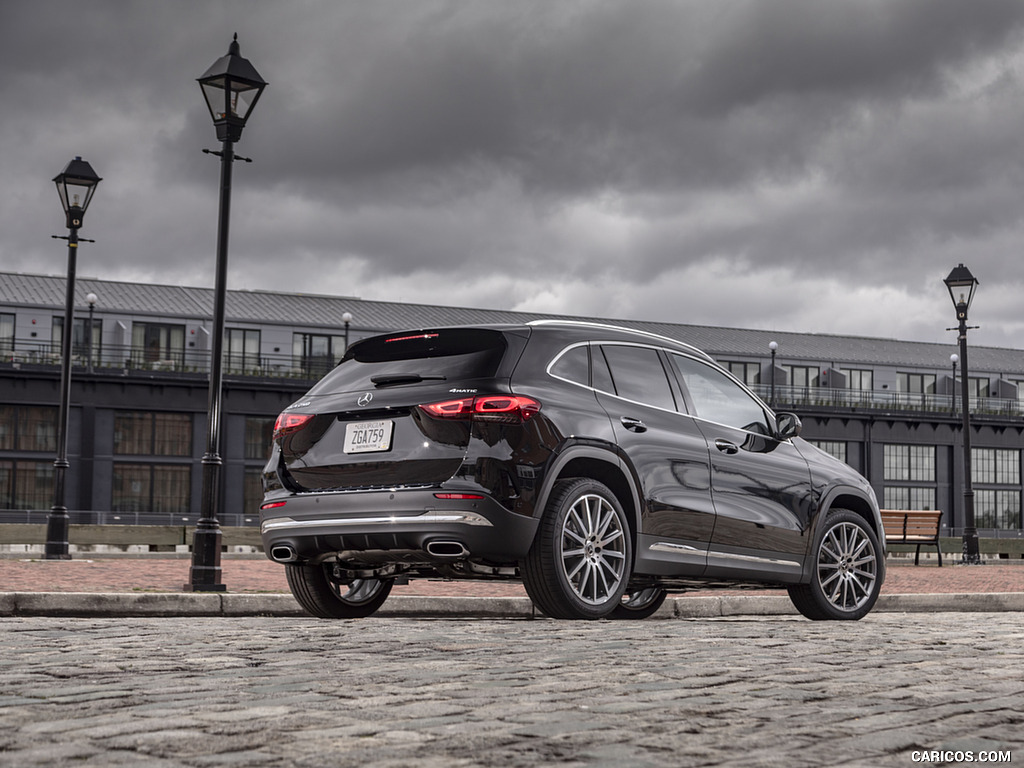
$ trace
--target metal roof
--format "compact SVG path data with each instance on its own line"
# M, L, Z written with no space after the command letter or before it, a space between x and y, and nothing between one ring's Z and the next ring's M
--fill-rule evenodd
M949 354L957 350L952 338L948 344L825 334L770 331L462 307L377 301L348 297L270 291L228 290L226 296L226 318L229 323L281 324L300 328L344 328L343 313L351 312L353 331L378 331L451 325L495 323L523 323L537 319L570 319L618 325L664 335L692 345L721 360L750 358L767 359L769 341L779 342L779 361L802 361L846 367L892 366L946 370L950 365ZM101 296L97 314L126 314L202 320L213 318L213 288L133 283L79 277L76 281L75 305L84 309L88 292ZM0 272L0 307L64 308L66 277ZM1024 350L970 346L971 370L1009 376L1024 374Z

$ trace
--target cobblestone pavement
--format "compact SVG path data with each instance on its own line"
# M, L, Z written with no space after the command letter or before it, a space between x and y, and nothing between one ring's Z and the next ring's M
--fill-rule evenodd
M374 618L350 623L276 618L192 619L0 618L0 766L297 766L457 767L462 766L911 766L913 750L1010 751L1019 763L1024 755L1024 631L1018 614L873 614L860 622L812 622L789 617L631 622L577 622Z

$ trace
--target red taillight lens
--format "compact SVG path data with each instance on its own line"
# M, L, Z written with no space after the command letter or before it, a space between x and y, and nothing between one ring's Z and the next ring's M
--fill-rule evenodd
M447 493L434 493L435 498L442 500L481 500L486 497L481 494L445 492Z
M273 439L275 440L283 436L297 431L301 429L313 418L313 414L304 414L282 413L277 417L274 428Z
M261 505L260 509L264 510L283 507L288 503L285 501L281 501L277 502L272 502Z
M436 418L455 419L468 419L506 423L518 423L529 419L540 410L541 404L532 398L514 395L483 395L474 397L439 402L419 406L421 410Z

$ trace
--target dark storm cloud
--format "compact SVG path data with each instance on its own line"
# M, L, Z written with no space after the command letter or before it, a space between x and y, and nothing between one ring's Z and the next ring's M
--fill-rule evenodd
M872 323L918 335L944 326L940 278L958 261L970 262L989 289L1007 338L1020 323L1001 294L1024 282L1018 263L1021 223L1024 3L996 0L622 2L614 1L422 2L170 2L10 0L0 5L0 163L6 190L0 213L2 268L60 273L63 257L47 238L61 224L50 179L76 153L87 157L104 179L86 226L99 241L82 254L86 274L202 285L211 282L219 162L199 150L217 146L195 80L238 33L243 52L270 83L237 150L256 162L236 165L232 228L232 286L299 290L697 322L869 333ZM891 287L895 305L836 316L832 300L881 282ZM682 307L672 286L691 292L699 280L701 301ZM792 287L799 301L766 301L780 282Z

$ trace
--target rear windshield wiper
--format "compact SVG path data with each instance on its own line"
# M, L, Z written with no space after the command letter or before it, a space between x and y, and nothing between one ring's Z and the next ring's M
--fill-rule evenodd
M446 376L426 376L414 373L405 373L403 374L386 374L373 376L369 379L375 386L380 387L423 382L436 380L441 381L445 380Z

